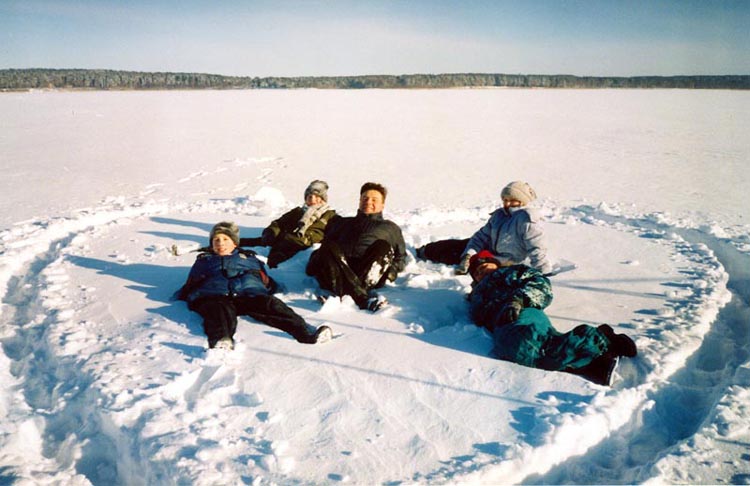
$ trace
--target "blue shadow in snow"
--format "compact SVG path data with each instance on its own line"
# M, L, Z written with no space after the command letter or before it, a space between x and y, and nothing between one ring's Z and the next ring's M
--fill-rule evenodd
M183 323L194 333L198 335L204 335L200 325L190 325L195 321L184 302L172 300L172 297L185 281L189 269L184 267L173 267L139 263L131 264L126 264L87 257L71 255L67 257L68 261L80 267L94 270L100 274L110 276L134 283L124 287L141 292L150 300L159 303L168 304L160 307L144 309L174 322Z
M192 358L200 358L205 354L206 348L202 346L198 346L190 345L185 344L176 342L163 342L162 345L174 349L183 353L183 354Z
M537 406L531 407L521 407L510 412L513 419L510 424L512 428L518 432L520 438L533 447L542 446L546 441L546 433L551 426L549 423L550 411L543 411ZM557 403L554 407L557 413L579 414L591 402L593 395L583 395L558 391L551 391L538 393L536 397L545 402L554 397Z
M540 400L547 401L551 398L555 398L557 403L554 407L561 413L577 413L583 410L593 399L594 395L584 395L559 391L552 391L548 392L540 392L537 396Z
M14 472L12 467L8 466L0 467L0 485L11 485L16 483L20 479L18 475Z
M179 232L157 231L146 231L141 233L183 242L185 240L195 242L199 244L208 244L208 237L213 226L220 221L219 217L215 223L205 223L187 220L159 217L151 217L150 219L154 222L162 224L171 225L187 228L196 228L202 231L202 236L197 236L193 234L187 234ZM240 233L241 237L255 237L261 235L263 228L254 227L252 228L244 228L240 226Z
M501 457L503 457L511 446L504 445L497 442L491 442L489 443L483 443L473 444L473 447L478 451L485 454Z

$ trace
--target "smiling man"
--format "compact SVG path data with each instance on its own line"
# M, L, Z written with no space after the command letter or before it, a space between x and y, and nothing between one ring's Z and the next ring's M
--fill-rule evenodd
M308 275L314 276L322 289L339 297L350 295L361 309L367 309L374 312L387 304L387 300L373 289L382 288L387 281L394 281L397 275L405 266L406 249L401 229L393 222L383 218L383 212L388 190L383 185L368 181L361 188L357 215L353 217L336 216L329 221L321 247L311 255L306 271Z

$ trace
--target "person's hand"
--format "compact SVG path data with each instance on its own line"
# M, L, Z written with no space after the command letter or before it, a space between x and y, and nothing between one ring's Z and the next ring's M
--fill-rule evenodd
M514 299L504 306L502 312L502 318L503 322L507 323L511 323L516 321L519 317L520 313L524 308L522 300L518 299Z
M471 254L466 254L457 265L455 269L455 274L460 275L466 275L469 271Z

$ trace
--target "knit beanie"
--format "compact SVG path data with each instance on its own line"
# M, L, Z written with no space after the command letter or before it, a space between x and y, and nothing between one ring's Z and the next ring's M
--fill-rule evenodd
M501 197L504 199L514 199L520 201L524 206L535 200L537 196L535 192L528 183L521 181L514 181L504 187L501 193Z
M314 180L309 184L304 193L305 199L312 194L317 195L323 199L326 203L328 200L327 191L329 186L325 181L319 180Z
M209 244L212 244L215 234L223 234L229 237L235 244L239 246L239 242L240 238L239 233L239 227L233 222L229 222L225 221L216 224L211 230L209 240Z

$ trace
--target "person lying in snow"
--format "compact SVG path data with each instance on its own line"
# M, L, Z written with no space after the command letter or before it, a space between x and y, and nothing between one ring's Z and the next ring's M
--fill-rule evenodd
M472 290L468 297L470 317L478 325L484 327L492 333L494 342L492 354L496 358L535 368L572 373L598 384L609 386L619 357L635 357L638 352L632 339L623 334L616 334L610 325L605 324L595 327L581 324L565 334L557 331L543 311L553 300L549 279L536 269L520 264L503 265L491 252L484 250L471 257L469 271L473 281Z
M360 308L375 312L387 303L384 297L373 290L385 285L386 281L394 281L398 273L404 269L406 255L405 244L401 230L394 222L384 219L382 214L387 194L386 188L380 184L368 182L361 187L358 214L353 217L336 216L330 220L320 247L311 256L305 271L309 275L315 277L322 289L340 297L347 295L351 296Z
M243 247L260 246L270 247L267 263L270 268L275 268L281 263L291 258L299 252L309 248L323 239L325 229L328 222L335 214L335 210L331 209L328 204L328 184L321 180L314 180L307 187L304 194L304 204L287 212L273 222L263 230L261 238L240 238L239 246Z
M537 197L535 192L527 182L514 181L505 186L501 192L503 206L492 213L487 223L468 239L452 239L433 242L419 248L416 253L419 258L446 264L457 265L456 274L467 274L471 256L483 250L489 250L501 260L510 260L523 263L528 257L531 266L546 274L554 270L547 257L547 249L538 214L533 208L526 207Z
M238 226L232 222L220 222L213 227L210 233L211 250L197 256L185 284L178 292L177 298L187 301L189 309L203 316L203 327L208 339L209 348L233 349L238 316L245 315L292 335L298 342L311 344L327 342L332 336L331 328L324 325L316 329L279 299L272 295L273 282L267 274L263 264L252 251L242 251L237 247L240 240Z

